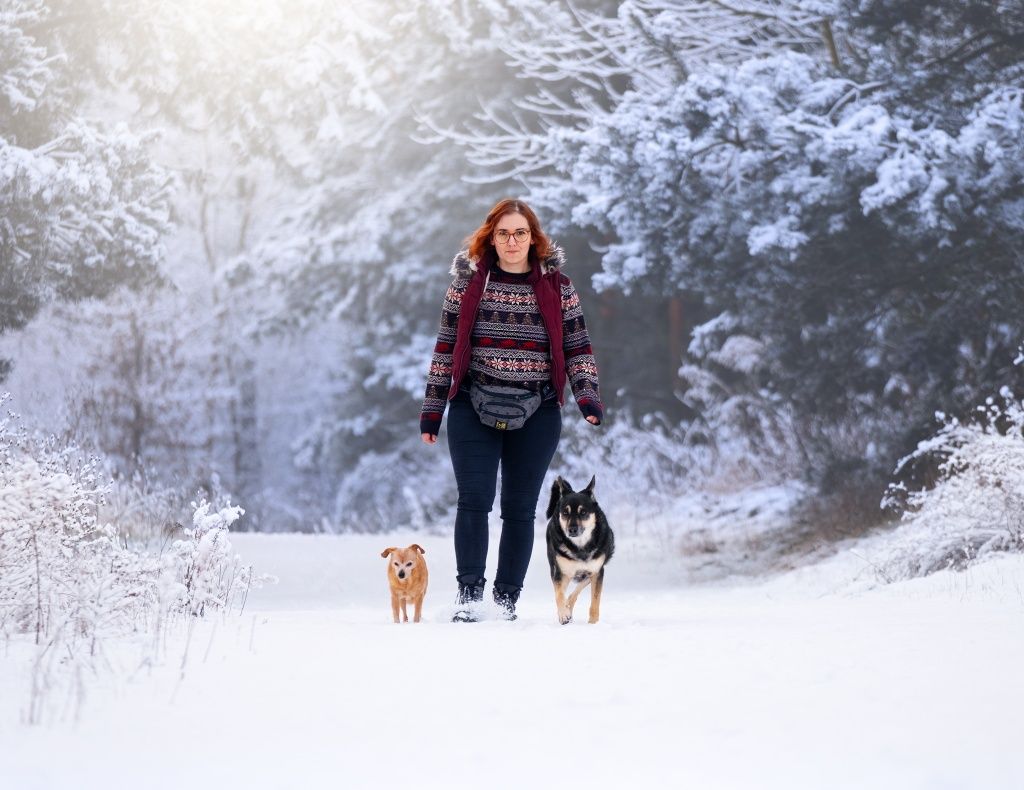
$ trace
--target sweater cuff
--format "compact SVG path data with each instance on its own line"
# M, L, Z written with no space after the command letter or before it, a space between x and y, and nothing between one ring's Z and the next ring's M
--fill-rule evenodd
M420 432L435 435L439 435L443 415L434 413L422 413L420 417Z
M598 402L590 400L585 400L578 403L580 410L584 417L593 416L597 418L599 425L603 420L603 406Z

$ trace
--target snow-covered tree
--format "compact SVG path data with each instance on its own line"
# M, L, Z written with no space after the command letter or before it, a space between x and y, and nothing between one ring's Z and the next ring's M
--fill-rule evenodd
M106 324L140 328L179 349L147 371L148 465L218 466L229 489L251 494L269 483L305 496L298 524L325 509L331 521L366 528L424 518L402 481L438 471L417 441L415 417L449 260L463 238L498 196L525 194L570 254L570 274L585 295L609 397L636 414L657 410L687 421L677 434L740 457L756 451L776 460L753 468L822 470L850 455L887 470L935 407L957 410L996 381L1011 381L1005 350L1014 347L1021 220L1020 12L1009 4L938 2L921 7L871 0L633 0L580 4L551 0L428 0L399 8L378 2L203 2L20 0L4 19L4 162L51 156L58 171L75 158L48 148L61 113L86 104L137 127L166 128L160 153L183 187L166 201L179 225L168 290L145 315L113 311ZM160 261L140 222L127 223L98 187L65 203L98 219L75 226L150 258L138 268L116 250L67 254L74 266L114 267L118 277L81 275L99 293ZM53 267L6 267L12 327L58 290ZM123 393L133 345L114 341L91 363L100 393ZM67 183L111 183L145 208L157 192L139 143L135 182L107 169ZM172 456L162 434L202 445L216 435L219 456ZM183 419L178 409L214 397L202 426ZM130 421L113 419L105 429L124 428L113 444L131 446ZM32 210L39 227L60 231L67 226ZM439 475L435 503L450 502ZM88 153L89 168L112 159ZM68 281L67 294L93 293ZM280 472L287 455L298 469Z
M588 294L588 303L601 305L601 321L595 325L595 342L607 351L601 367L620 384L621 406L637 406L700 422L692 435L708 435L709 419L719 425L724 412L714 418L695 409L699 399L677 395L687 384L677 375L687 347L686 333L716 315L695 283L663 281L657 267L680 265L669 252L680 229L665 218L681 200L700 204L679 191L681 119L663 117L653 129L643 116L671 111L676 90L714 65L728 71L749 60L787 52L803 52L809 62L836 63L846 42L831 29L834 4L805 2L665 2L658 0L630 1L609 9L580 10L573 4L534 2L516 6L533 34L500 40L520 76L531 82L532 92L512 106L489 105L463 128L437 128L438 135L464 146L481 179L511 175L529 184L530 196L552 220L552 228L578 243L585 266L573 273L586 289L591 276L601 294ZM637 270L636 251L642 249L659 263L641 275ZM624 257L634 278L611 271ZM779 405L763 400L758 407L765 414L776 412ZM746 427L741 419L730 429L737 437ZM642 205L626 192L638 192ZM718 446L731 446L723 434Z
M432 138L425 120L467 118L484 101L510 101L527 90L508 70L495 38L523 34L523 24L503 1L473 6L449 0L432 0L395 13L379 4L356 5L344 18L322 19L311 39L322 57L344 59L325 71L343 76L352 61L363 64L358 93L328 81L329 108L313 105L302 109L305 125L319 131L309 147L308 186L252 251L240 257L231 281L245 284L263 297L252 318L260 329L302 331L324 321L335 327L339 345L327 364L334 368L326 411L297 441L296 457L304 467L335 479L333 520L361 528L378 527L417 518L396 468L414 476L428 469L414 424L450 259L496 198L506 195L507 183L470 186L459 177L467 171L462 150L452 145L424 145ZM452 499L438 494L435 507Z
M155 280L165 253L161 240L168 227L169 175L153 163L148 149L155 135L134 133L123 123L107 128L84 117L81 104L88 77L68 51L62 9L43 0L11 0L0 14L0 174L0 332L22 327L50 300L72 300L103 295L123 284L139 287ZM99 41L75 42L94 51Z
M85 306L81 315L65 311L49 319L81 348L87 383L84 402L74 405L80 431L92 427L98 434L81 438L108 448L128 476L137 462L173 481L187 468L190 480L219 468L226 484L255 505L261 484L253 347L242 334L239 316L249 312L219 279L227 260L244 248L259 219L256 183L265 169L249 160L268 149L258 139L271 127L282 128L282 116L256 117L247 134L237 135L243 104L251 98L238 90L253 59L265 52L253 33L275 20L252 12L244 19L222 4L121 3L116 0L84 0L80 3L54 1L33 3L33 12L17 15L26 36L47 36L60 51L47 61L54 69L47 90L64 103L54 109L81 112L93 126L164 128L163 134L147 133L130 155L142 157L142 141L165 164L164 176L175 175L160 198L178 227L171 253L156 248L165 271L161 290L150 275L144 296ZM129 225L112 210L81 228L105 233L109 249L92 258L73 250L86 264L74 296L102 295L113 289L94 257L113 268L118 236L142 250ZM82 171L73 185L87 197L101 198L104 188L143 193L141 177L134 185L110 167L95 187ZM86 155L88 168L95 170L119 156L122 168L139 167L124 151ZM15 306L29 302L7 286L3 294ZM74 209L88 208L88 200L75 193ZM38 177L38 190L56 191ZM13 278L20 272L3 267L3 276ZM158 230L165 235L172 227L166 221ZM238 109L234 122L223 114ZM270 70L270 56L260 63ZM57 162L71 159L58 152Z
M162 290L138 295L123 292L101 303L84 303L74 314L75 327L86 336L85 385L73 404L76 436L88 437L105 457L116 462L116 472L129 479L141 475L194 489L207 484L216 470L230 470L232 439L226 414L231 398L226 372L217 362L217 348L209 341L213 334L209 316L194 310L188 297Z
M564 198L575 201L575 192L564 190L565 163L561 158L560 138L600 128L606 116L633 94L645 95L653 105L661 91L675 87L708 64L733 64L783 51L798 51L836 62L840 56L830 20L836 5L828 0L689 0L633 0L582 9L573 3L531 0L515 4L516 33L494 40L509 57L517 75L532 87L510 107L505 102L487 102L466 127L438 124L436 132L465 146L470 160L482 170L477 178L499 178L506 174L527 180L534 187L541 183L554 192L536 190L537 198L547 198L554 215L568 227L571 216Z
M1013 378L1005 361L1020 340L1014 317L1019 303L1022 175L1021 10L1012 4L942 2L923 6L883 2L772 4L777 24L800 19L799 35L731 37L705 25L707 57L676 63L669 57L595 59L619 64L615 71L591 70L607 101L587 103L585 110L520 107L524 129L546 126L540 142L523 131L506 140L504 162L530 181L535 198L590 233L602 255L601 288L700 296L707 316L736 315L737 342L757 341L761 376L748 382L748 393L762 388L789 408L819 471L846 454L869 458L881 471L906 447L934 408L964 409L995 382ZM662 40L686 29L695 4L663 3L655 15L635 15L640 6L585 27L589 32L641 30L631 41ZM483 155L502 139L477 132L465 138L480 165L501 165ZM906 432L872 434L879 413L902 414ZM551 74L580 80L583 58L574 65L549 69ZM749 23L763 19L751 3Z

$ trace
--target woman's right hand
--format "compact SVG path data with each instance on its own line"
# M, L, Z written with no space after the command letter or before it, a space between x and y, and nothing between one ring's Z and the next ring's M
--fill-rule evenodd
M427 433L422 433L421 436L423 442L430 445L435 444L437 440L437 436L433 434Z

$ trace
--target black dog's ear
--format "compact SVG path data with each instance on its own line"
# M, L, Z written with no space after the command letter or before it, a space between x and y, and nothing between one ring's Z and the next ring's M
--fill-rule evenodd
M566 490L572 491L571 487L559 476L555 480L552 486L551 492L551 496L546 513L546 517L550 519L556 511L558 503Z
M596 482L596 475L594 475L591 480L582 493L586 493L593 499L593 492Z

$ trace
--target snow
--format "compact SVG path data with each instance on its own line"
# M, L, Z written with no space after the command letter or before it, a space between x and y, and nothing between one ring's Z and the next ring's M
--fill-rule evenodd
M755 372L762 364L764 352L764 344L754 338L744 335L736 334L727 338L720 349L707 354L709 359L729 369L748 374Z
M252 591L244 613L197 621L188 649L184 631L167 641L155 666L139 660L147 646L127 643L109 657L113 670L91 680L76 723L72 700L54 697L48 721L34 728L18 723L28 696L26 645L15 644L0 660L0 729L6 786L15 788L436 787L642 786L644 782L704 788L1018 788L1024 776L1017 757L1024 694L1018 671L1024 656L1024 557L1004 556L966 570L881 587L861 547L782 575L703 582L672 539L620 534L618 553L609 567L600 624L558 626L539 539L515 624L492 619L474 625L449 624L454 570L450 537L409 532L387 535L232 535L233 548L259 572L279 576L279 584ZM395 626L390 619L382 548L416 542L424 546L431 573L423 624Z
M760 225L753 227L748 234L747 243L751 255L756 256L769 248L776 247L783 249L794 250L807 242L809 237L797 229L798 221L795 216L785 216L770 224Z

